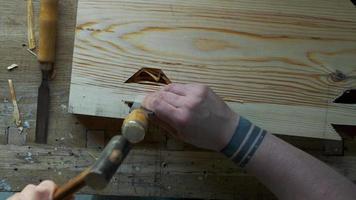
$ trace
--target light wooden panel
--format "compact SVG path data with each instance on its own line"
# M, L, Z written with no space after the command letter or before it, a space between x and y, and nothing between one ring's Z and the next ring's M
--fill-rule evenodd
M209 85L234 109L274 133L333 139L339 139L329 122L340 122L344 124L355 124L355 107L351 106L341 112L329 115L329 108L335 106L331 102L345 90L356 86L356 9L349 0L335 0L325 1L321 0L285 1L269 0L265 1L237 0L232 1L214 0L160 0L144 1L134 0L100 1L79 0L69 107L70 113L123 118L128 112L128 108L122 101L141 100L144 95L157 89L159 87L138 84L124 83L127 79L142 67L153 67L162 69L172 82L181 83L197 82ZM335 80L336 69L346 76L346 80ZM243 99L244 104L237 103ZM296 130L290 131L291 126Z

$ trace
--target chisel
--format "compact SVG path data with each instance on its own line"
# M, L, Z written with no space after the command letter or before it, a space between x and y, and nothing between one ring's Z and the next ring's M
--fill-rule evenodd
M47 143L47 135L49 112L50 94L49 85L49 81L51 74L53 70L53 66L55 59L55 53L56 35L58 16L58 0L41 0L40 5L40 22L39 41L38 58L39 64L42 74L42 81L38 91L37 113L36 124L36 135L35 139L36 143Z

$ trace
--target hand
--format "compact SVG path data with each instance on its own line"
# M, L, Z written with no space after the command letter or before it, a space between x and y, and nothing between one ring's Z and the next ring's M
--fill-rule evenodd
M146 96L143 102L143 106L148 109L153 111L159 119L165 122L173 128L176 132L176 136L189 143L199 147L219 151L223 149L229 142L233 134L238 122L238 115L231 110L222 99L215 94L209 87L198 84L170 84L159 91Z
M17 193L7 199L10 200L51 200L54 192L56 188L56 184L52 181L47 180L40 183L40 184L36 186L32 184L27 185L20 193Z

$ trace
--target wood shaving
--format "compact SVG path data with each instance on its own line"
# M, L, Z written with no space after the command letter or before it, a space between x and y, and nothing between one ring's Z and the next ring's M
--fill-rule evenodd
M8 72L9 71L10 71L18 67L18 65L17 64L13 64L7 67Z
M136 83L152 85L166 85L171 83L171 82L161 69L151 68L142 68L138 71L128 79L125 83Z
M88 151L87 153L94 159L97 160L98 158L92 154L92 153Z
M240 99L233 98L223 97L223 100L229 102L235 102L243 104L244 102L244 100Z
M17 102L16 97L15 91L13 83L11 79L8 79L9 88L12 101L13 105L13 116L15 123L17 127L21 127L22 122L21 122L19 109L18 106Z
M33 55L37 58L37 54L30 49L27 49L28 52Z
M28 46L30 50L32 50L36 48L34 32L33 25L33 1L31 0L27 0L27 22L28 40Z

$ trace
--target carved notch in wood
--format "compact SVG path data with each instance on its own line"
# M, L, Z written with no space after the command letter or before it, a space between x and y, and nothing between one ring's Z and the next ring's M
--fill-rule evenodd
M356 126L354 125L335 124L331 124L332 126L339 135L344 139L355 139L356 137ZM356 104L356 89L351 89L345 91L338 97L334 100L334 103L349 104Z
M138 71L127 80L126 79L125 83L135 83L153 85L166 85L171 83L171 82L167 76L165 75L161 69L151 68L142 68Z
M352 104L356 104L356 89L349 89L351 90L347 90L337 98L334 101L334 103Z

